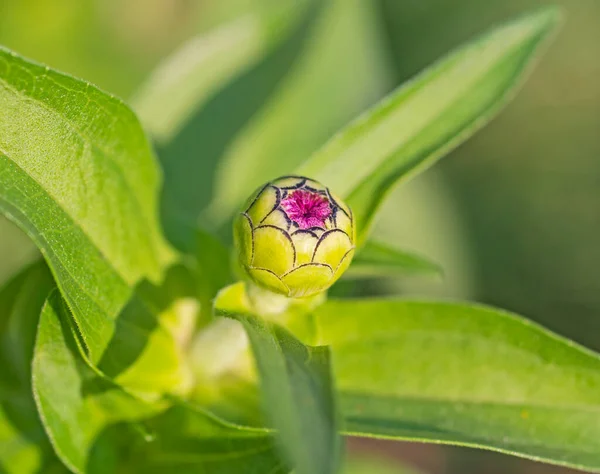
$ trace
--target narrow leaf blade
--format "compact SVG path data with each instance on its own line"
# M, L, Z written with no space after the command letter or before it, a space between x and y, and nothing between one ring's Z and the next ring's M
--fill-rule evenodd
M341 442L337 430L337 411L331 375L329 348L306 346L284 329L248 313L232 313L230 308L237 306L239 284L228 287L219 294L215 304L217 315L231 317L241 322L247 332L259 372L263 399L263 409L272 427L278 431L278 440L285 458L298 474L320 474L335 473L339 467ZM230 294L234 301L228 301Z
M331 301L315 310L322 343L331 344L337 385L348 433L367 436L438 442L479 447L600 472L600 357L517 316L487 307L467 304L374 299L374 300Z
M399 181L408 178L425 169L466 139L493 117L508 100L539 53L540 47L555 29L560 16L556 8L548 8L504 25L449 55L400 88L336 136L301 167L297 172L325 182L353 208L357 220L359 240L364 240L380 204L392 187Z
M161 205L162 215L168 238L177 248L187 253L193 253L194 235L200 213L208 204L213 195L215 173L222 156L240 130L254 117L265 101L275 91L306 44L312 25L326 1L315 0L287 1L274 2L224 28L186 46L160 69L135 101L144 121L157 138L158 150L165 176Z

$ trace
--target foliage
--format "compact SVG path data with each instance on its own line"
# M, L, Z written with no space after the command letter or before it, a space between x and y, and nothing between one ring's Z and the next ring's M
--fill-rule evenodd
M437 265L422 257L368 239L370 228L391 187L425 169L484 125L512 96L560 20L557 10L547 9L516 19L450 54L350 124L303 163L275 155L259 158L247 140L237 138L247 123L269 121L254 114L271 99L292 63L302 56L313 30L332 13L324 2L308 2L301 7L279 6L252 14L187 45L155 73L133 101L142 123L126 104L90 84L0 49L0 211L24 230L42 252L44 260L24 270L0 291L0 395L0 472L104 472L275 473L324 474L338 472L342 465L342 434L475 446L600 472L600 419L600 357L513 314L468 303L415 301L404 298L327 300L324 294L302 299L289 299L234 280L238 270L230 261L229 236L223 236L243 193L249 193L263 174L304 174L321 181L347 201L354 213L359 248L346 276L356 279L403 274L441 274ZM227 173L217 173L219 162L236 162L224 149L233 141L244 167L256 169L248 178L232 165ZM253 100L236 109L236 98L251 91ZM252 403L257 390L263 403ZM305 125L299 116L294 128Z

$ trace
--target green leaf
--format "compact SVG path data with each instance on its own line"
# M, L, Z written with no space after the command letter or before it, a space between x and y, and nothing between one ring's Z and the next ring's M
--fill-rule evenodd
M58 293L54 293L47 302L41 317L33 366L34 386L38 408L55 449L62 460L74 472L102 473L106 472L159 473L167 472L224 474L241 472L260 473L271 472L275 474L287 472L282 466L276 453L272 434L266 429L248 429L224 423L196 408L178 403L159 414L167 406L166 402L149 403L133 397L111 382L97 375L79 355L68 320L67 310Z
M42 251L61 291L71 310L91 361L112 376L121 376L120 381L140 390L167 390L179 386L183 378L180 357L170 336L160 325L155 314L134 296L134 287L144 280L158 282L173 255L162 238L157 220L157 195L160 177L151 149L135 116L122 102L89 84L28 61L4 49L0 49L0 211L20 226Z
M141 446L133 453L131 465L126 472L149 474L175 473L182 474L237 474L241 473L254 474L284 474L290 472L282 464L277 455L272 435L268 430L242 428L234 425L227 424L215 419L191 405L178 404L156 418L147 422L146 425L152 437L152 441Z
M440 266L419 255L398 249L384 243L372 241L367 241L354 258L350 267L344 275L344 278L357 278L382 277L400 275L442 275L443 271Z
M46 266L38 263L28 268L9 282L0 292L0 381L0 473L22 474L42 472L65 472L52 450L37 413L32 393L31 380L31 364L36 327L40 312L47 295L55 285Z
M123 421L131 421L146 418L163 409L164 403L148 403L135 398L107 379L100 376L86 364L79 354L69 322L68 310L58 292L54 292L49 297L41 313L33 361L33 387L36 403L44 425L57 454L66 466L71 470L78 473L88 472L90 455L106 429L111 425ZM105 465L105 472L115 472L114 468Z
M216 176L215 190L210 209L210 217L219 222L226 221L256 188L278 176L289 174L311 154L326 142L334 132L376 101L389 88L388 70L380 33L377 5L370 0L328 0L324 5L308 44L279 87L250 122L235 136L220 162Z
M556 8L548 8L504 25L446 57L400 88L338 134L297 170L299 174L309 176L326 184L352 207L357 221L359 241L364 241L381 202L398 181L407 179L422 171L465 140L492 118L509 99L531 66L533 60L539 56L540 47L555 29L560 16Z
M219 290L230 284L233 280L231 258L231 250L228 248L215 237L206 231L199 229L196 235L196 254L197 269L196 274L197 292L203 313L203 324L212 318L212 303Z
M600 472L600 356L515 315L478 305L373 299L367 300L330 301L315 310L320 344L332 345L333 365L347 434L437 442L485 448L526 457Z
M337 432L337 411L331 376L330 353L328 347L312 347L304 345L287 331L254 315L231 309L239 306L239 284L224 289L219 295L215 303L216 314L238 320L244 327L248 335L259 373L263 399L263 410L272 427L278 431L277 439L285 458L298 474L324 474L337 472L340 459L341 441Z
M314 21L326 1L316 0L275 2L208 35L194 40L161 66L134 102L149 130L158 136L158 149L165 175L165 184L162 197L162 211L168 239L180 249L188 253L194 252L195 230L200 213L212 196L215 170L220 159L234 137L256 113L263 103L274 91L304 47Z

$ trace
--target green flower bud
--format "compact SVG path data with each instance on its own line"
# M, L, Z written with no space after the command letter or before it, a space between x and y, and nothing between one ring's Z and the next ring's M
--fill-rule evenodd
M268 183L257 191L234 221L234 238L241 265L253 282L274 292L291 297L304 297L314 295L327 289L340 277L350 264L355 250L355 228L352 213L349 207L331 193L328 188L313 180L297 176L287 176Z

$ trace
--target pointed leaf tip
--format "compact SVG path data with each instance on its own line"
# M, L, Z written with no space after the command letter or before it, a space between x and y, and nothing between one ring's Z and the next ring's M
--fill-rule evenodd
M496 28L452 52L399 88L336 135L296 171L326 183L352 206L357 222L357 240L360 246L364 242L381 204L395 185L422 172L471 136L494 117L512 98L562 17L560 8L550 7L515 19Z

